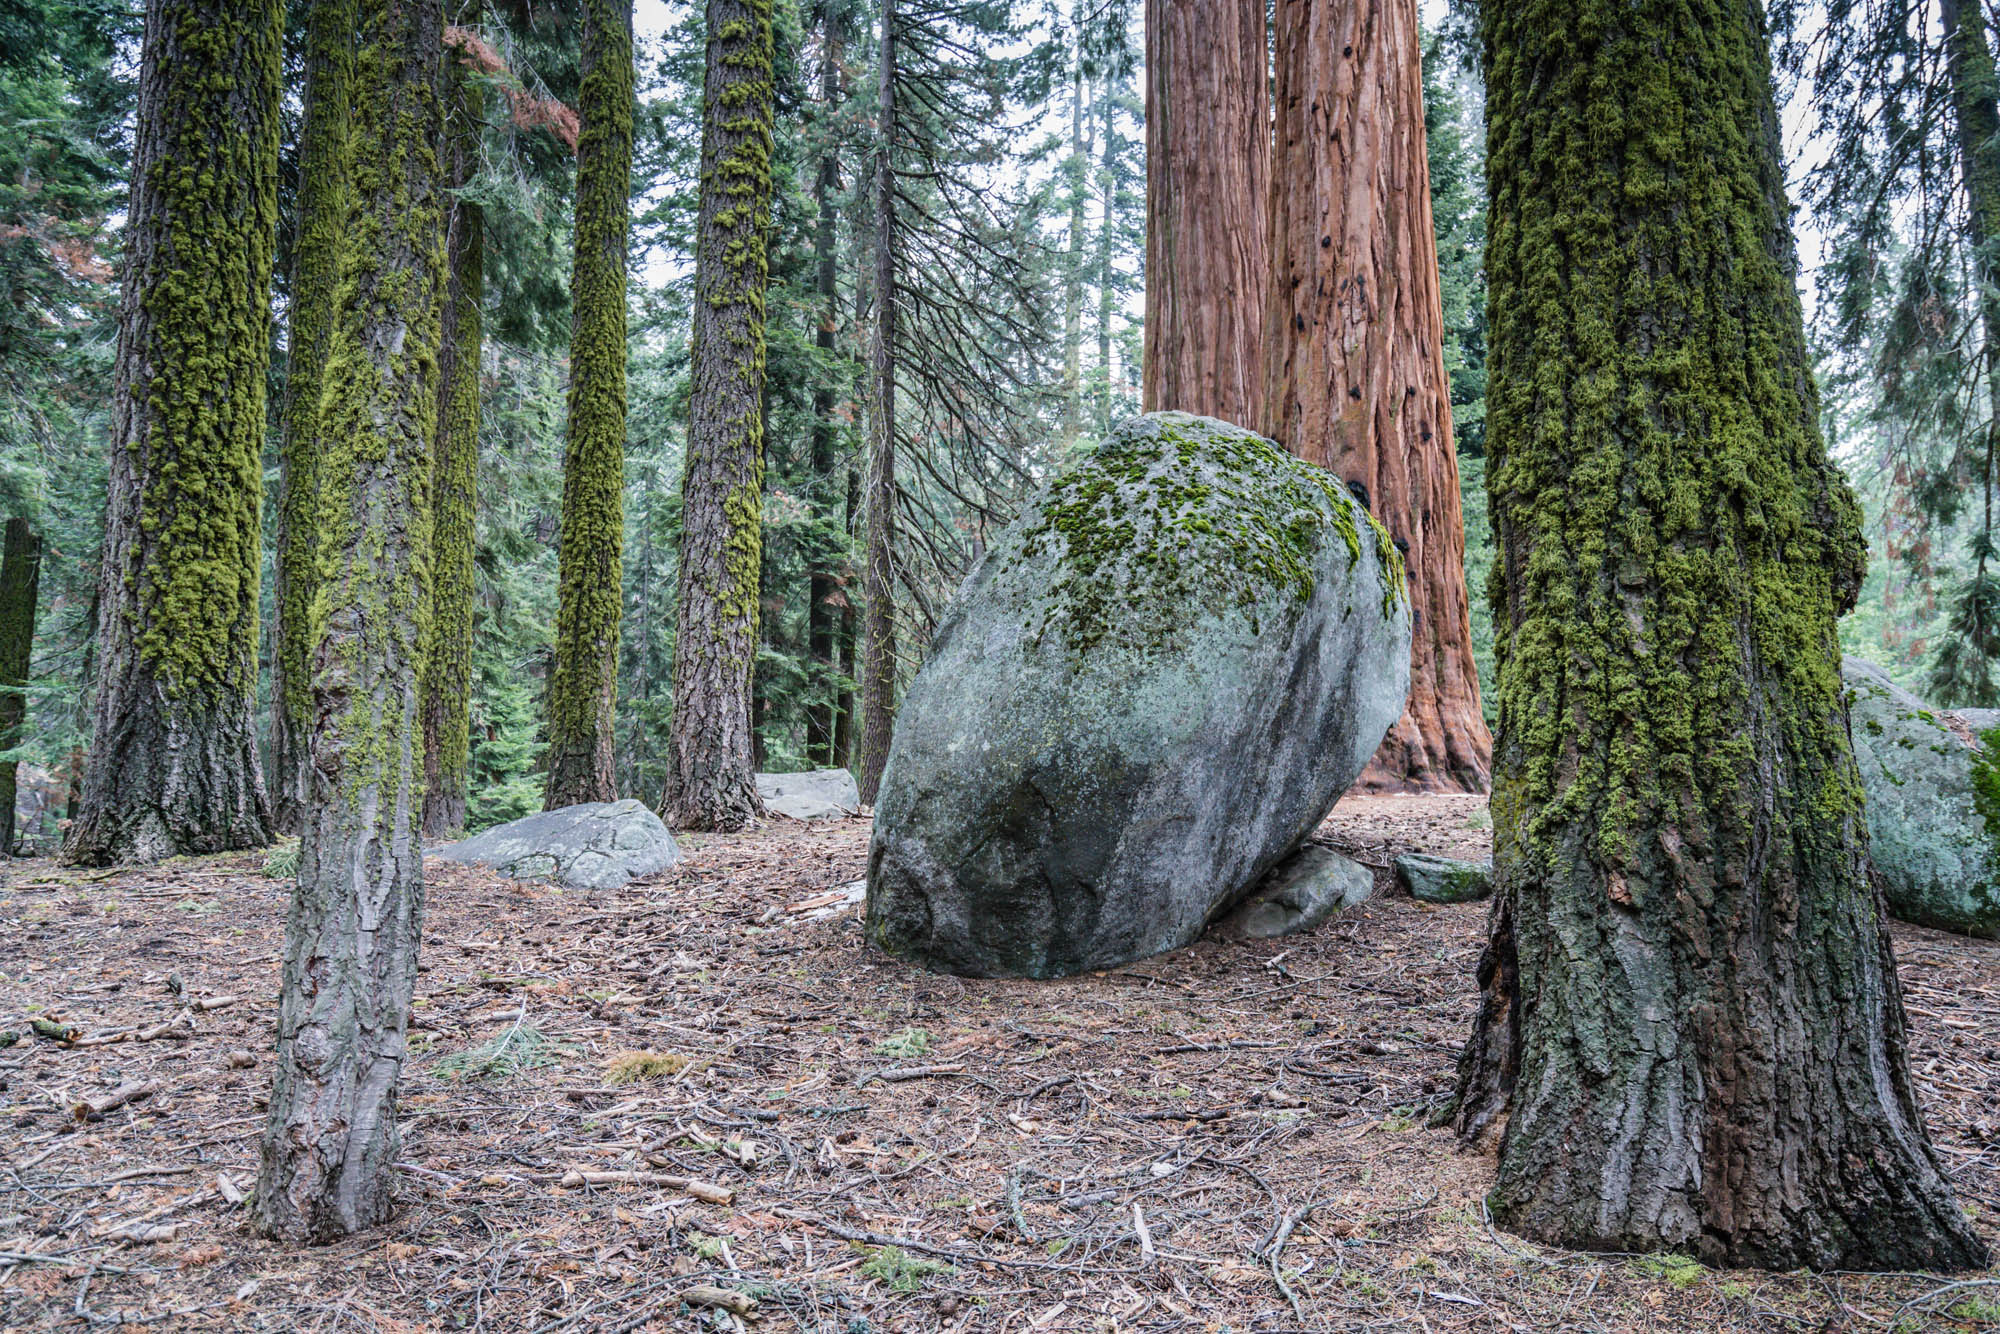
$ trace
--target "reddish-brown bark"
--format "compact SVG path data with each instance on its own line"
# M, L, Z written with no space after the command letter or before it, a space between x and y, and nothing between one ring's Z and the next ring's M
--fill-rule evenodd
M1266 220L1269 191L1269 114L1264 0L1146 0L1147 253L1143 403L1145 410L1187 410L1255 429L1263 383L1261 315L1269 272Z
M1480 791L1488 786L1493 742L1483 719L1470 638L1459 485L1442 353L1442 315L1425 146L1417 0L1278 0L1275 13L1275 117L1268 241L1272 271L1264 327L1263 433L1346 479L1406 552L1413 613L1412 675L1408 706L1358 783L1360 789Z

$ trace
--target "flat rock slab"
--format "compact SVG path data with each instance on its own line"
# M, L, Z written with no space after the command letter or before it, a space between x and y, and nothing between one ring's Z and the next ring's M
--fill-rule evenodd
M1375 888L1374 873L1367 867L1327 848L1307 844L1278 866L1248 898L1221 921L1222 933L1246 939L1268 939L1312 930L1340 911L1371 899Z
M899 712L876 805L865 922L872 943L931 968L978 976L1054 977L1118 965L1189 944L1302 843L1359 773L1403 708L1410 672L1410 609L1394 542L1332 473L1296 459L1265 438L1215 419L1160 412L1124 420L1101 446L1049 482L1001 534L959 591Z
M614 889L633 879L665 870L680 861L682 855L662 820L641 802L629 799L615 802L581 804L532 815L494 827L434 854L442 860L487 866L511 878L544 880L579 889Z
M794 773L760 773L755 776L758 791L767 811L800 820L828 820L845 818L859 813L862 805L856 780L846 768L836 768Z
M1398 883L1415 898L1425 902L1444 904L1473 902L1489 897L1493 891L1491 862L1479 863L1462 861L1421 853L1407 853L1396 857L1394 868Z
M1879 666L1847 656L1841 666L1849 702L1851 737L1863 785L1871 855L1890 915L1900 920L1986 938L2000 937L2000 841L1975 792L1975 774L2000 756L1988 756L1982 740L2000 718L1991 710L1935 711L1894 683Z

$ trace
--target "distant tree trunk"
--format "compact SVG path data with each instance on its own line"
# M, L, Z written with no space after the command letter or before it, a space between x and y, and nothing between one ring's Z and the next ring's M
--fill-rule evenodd
M881 780L893 731L896 702L895 582L894 541L897 502L895 468L897 270L895 252L895 176L897 58L895 0L882 0L880 48L877 161L875 165L875 292L877 305L871 372L871 398L864 589L865 611L862 653L862 712L861 759L857 780L861 801L872 805Z
M1116 76L1107 69L1097 97L1102 139L1098 184L1103 222L1098 237L1095 270L1098 289L1098 306L1096 326L1098 373L1096 388L1096 423L1099 436L1108 435L1111 429L1112 375L1112 324L1115 310L1114 265L1116 227L1117 162L1115 147Z
M277 0L148 0L140 76L121 308L98 631L101 656L85 791L63 855L71 863L95 865L264 846L271 828L253 718L257 679L261 482L270 346L269 296L274 242L283 8Z
M774 43L771 0L707 0L707 50L689 435L683 484L684 510L669 777L661 814L675 829L736 830L763 809L755 785L750 698L759 620L765 359L766 250L771 190Z
M307 786L306 766L311 725L311 653L316 639L312 619L317 514L316 461L320 447L319 418L324 371L336 306L341 244L347 209L349 101L355 0L312 0L308 14L303 119L299 135L299 168L275 537L271 755L273 828L294 833L302 827Z
M627 383L626 283L633 131L634 74L630 0L585 0L572 290L574 307L556 641L547 705L549 745L545 808L615 800L614 731L622 591L621 572Z
M1276 129L1273 153L1270 248L1273 265L1263 342L1267 350L1264 433L1345 479L1405 552L1412 603L1412 673L1407 708L1358 782L1364 789L1485 791L1490 779L1492 743L1481 709L1464 576L1463 523L1443 350L1443 319L1425 147L1418 0L1381 0L1365 6L1325 0L1278 0L1275 12Z
M483 105L479 84L455 49L447 55L445 89L447 198L447 277L440 362L440 417L433 480L433 633L425 667L423 706L424 770L423 835L433 840L465 827L469 741L483 289L483 207L459 194L478 172ZM479 4L464 5L461 22L477 23Z
M1267 224L1270 172L1270 115L1265 0L1146 0L1147 251L1143 398L1145 410L1187 410L1256 429L1264 384L1262 320L1269 273Z
M1882 905L1870 882L1860 780L1851 751L1834 617L1853 604L1866 565L1858 507L1819 439L1759 5L1753 0L1507 0L1481 9L1491 132L1489 487L1498 545L1499 737L1493 801L1497 890L1475 1029L1462 1058L1457 1126L1475 1141L1500 1132L1494 1217L1549 1244L1613 1251L1683 1249L1718 1267L1952 1269L1985 1265L1987 1252L1953 1199L1924 1133L1905 1043L1903 1009ZM1606 152L1606 125L1642 124ZM1670 107L1671 134L1642 114Z
M325 401L325 448L319 463L321 552L309 814L287 927L276 1066L255 1197L256 1222L269 1235L294 1243L323 1243L378 1224L391 1214L398 1141L397 1095L418 958L424 895L417 821L423 793L418 682L429 632L432 466L439 419L437 370L445 279L443 182L438 161L441 0L361 0L358 20L352 206Z
M1082 389L1081 373L1085 230L1090 167L1086 134L1085 85L1080 32L1071 81L1070 153L1064 164L1064 179L1069 198L1067 250L1064 261L1064 353L1060 439L1065 458L1074 447L1081 429Z
M31 674L38 599L38 577L42 543L25 517L12 517L5 524L4 556L0 556L0 750L11 750L21 744L26 713L25 687ZM16 842L15 820L17 761L0 759L0 856L12 856Z
M839 162L831 134L820 149L814 185L816 211L815 252L816 293L821 309L814 343L821 356L814 389L812 450L813 504L816 515L828 515L834 506L838 459L835 387L827 369L833 362L838 319L836 194L839 186ZM834 573L816 553L809 584L808 649L813 662L829 677L837 672L837 609L831 604L837 587ZM840 59L843 47L839 6L828 4L824 9L819 94L829 117L841 98ZM807 711L806 748L809 762L822 766L834 766L838 701L832 694L812 702Z

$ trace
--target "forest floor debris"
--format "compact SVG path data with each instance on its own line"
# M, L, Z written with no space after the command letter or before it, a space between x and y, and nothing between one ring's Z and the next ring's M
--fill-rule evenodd
M141 1325L162 1330L803 1330L815 1333L1211 1331L1928 1331L2000 1326L2000 1278L1715 1272L1685 1258L1585 1255L1531 1245L1488 1226L1480 1205L1491 1167L1425 1121L1448 1090L1471 1009L1484 906L1431 906L1389 893L1389 863L1406 849L1478 859L1490 840L1479 798L1352 798L1342 802L1319 838L1377 870L1382 895L1305 936L1245 943L1210 938L1174 955L1062 982L973 981L919 972L862 945L857 909L839 893L866 869L865 819L686 838L680 866L613 891L570 892L435 863L407 1082L400 1216L377 1232L317 1251L290 1251L246 1234L243 1200L256 1175L287 889L254 855L183 861L107 876L18 861L0 899L0 1074L0 1329ZM2000 944L1897 927L1916 1073L1940 1157L1990 1240L2000 1231Z

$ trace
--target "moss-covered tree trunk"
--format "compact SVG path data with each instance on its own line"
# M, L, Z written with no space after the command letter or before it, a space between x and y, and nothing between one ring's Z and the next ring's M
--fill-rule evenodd
M447 277L440 362L440 416L433 476L433 565L432 636L423 677L424 800L422 830L425 838L438 838L465 827L474 597L475 513L478 464L483 287L484 223L482 206L460 194L478 172L483 101L477 77L455 48L446 54L444 167L447 183ZM477 23L479 5L473 2L461 9L461 23Z
M895 575L894 548L897 496L895 476L897 370L896 366L897 304L895 144L897 131L895 0L882 0L875 175L874 237L876 316L871 357L868 465L865 488L866 536L864 553L860 761L856 778L862 802L874 803L893 733L896 704Z
M1411 687L1406 707L1358 783L1366 789L1484 791L1489 783L1492 741L1481 710L1465 583L1463 522L1443 350L1443 316L1425 146L1418 0L1384 0L1368 6L1326 0L1277 0L1274 22L1276 117L1272 157L1269 249L1273 266L1263 327L1265 352L1264 433L1347 481L1405 551L1413 616Z
M836 334L838 323L837 248L837 199L840 177L837 143L830 132L820 147L813 188L816 212L814 244L816 296L821 306L814 344L820 355L813 399L812 503L816 517L830 524L844 495L839 469L836 385L830 374L836 362ZM816 556L809 578L808 651L823 675L825 695L808 706L806 722L806 752L809 762L823 766L836 765L835 737L838 700L829 680L839 674L836 641L839 610L833 603L839 584L824 555ZM841 61L844 49L843 15L837 4L823 6L820 64L820 99L829 119L834 113L842 96Z
M773 125L773 37L771 0L707 0L707 40L689 434L683 483L683 520L668 781L661 815L675 829L735 830L763 809L754 782L751 694L759 615L767 261Z
M1931 1153L1907 1062L1902 1005L1882 906L1869 881L1861 786L1850 748L1834 618L1853 601L1864 568L1858 509L1818 437L1759 9L1755 0L1496 0L1481 10L1491 131L1489 492L1502 563L1496 586L1500 725L1493 800L1497 888L1476 1027L1461 1062L1460 1133L1500 1141L1493 1215L1509 1228L1550 1243L1625 1251L1676 1249L1728 1266L1950 1269L1986 1262Z
M37 609L41 538L33 532L28 519L17 516L8 519L5 528L4 555L0 555L0 751L11 751L21 743L26 713L25 687L31 673ZM0 758L0 856L12 855L16 842L15 823L17 760Z
M623 473L627 399L626 289L634 79L630 0L585 0L572 289L574 312L560 554L557 630L547 706L548 755L545 809L616 799L613 753L619 631L622 602Z
M332 351L326 373L324 450L320 458L319 550L308 817L287 927L275 1079L263 1141L254 1217L264 1232L294 1243L323 1243L385 1221L392 1210L397 1104L422 921L420 679L431 607L430 512L445 268L443 180L438 161L441 0L361 0L358 9L352 191Z
M301 828L306 797L306 764L311 723L311 656L315 632L310 619L315 571L318 429L324 369L331 338L348 183L347 135L355 0L312 0L308 13L303 118L299 134L299 183L296 191L286 378L280 448L274 570L275 619L272 656L271 796L274 828L289 833Z
M263 846L270 826L253 717L257 681L261 468L266 417L283 13L278 1L149 0L146 13L127 226L98 630L101 657L84 791L63 854L71 863L100 864Z
M1265 0L1147 0L1145 9L1146 75L1147 217L1143 397L1145 410L1178 410L1207 415L1256 429L1264 385L1263 313L1270 272L1267 232L1270 171L1270 107Z

